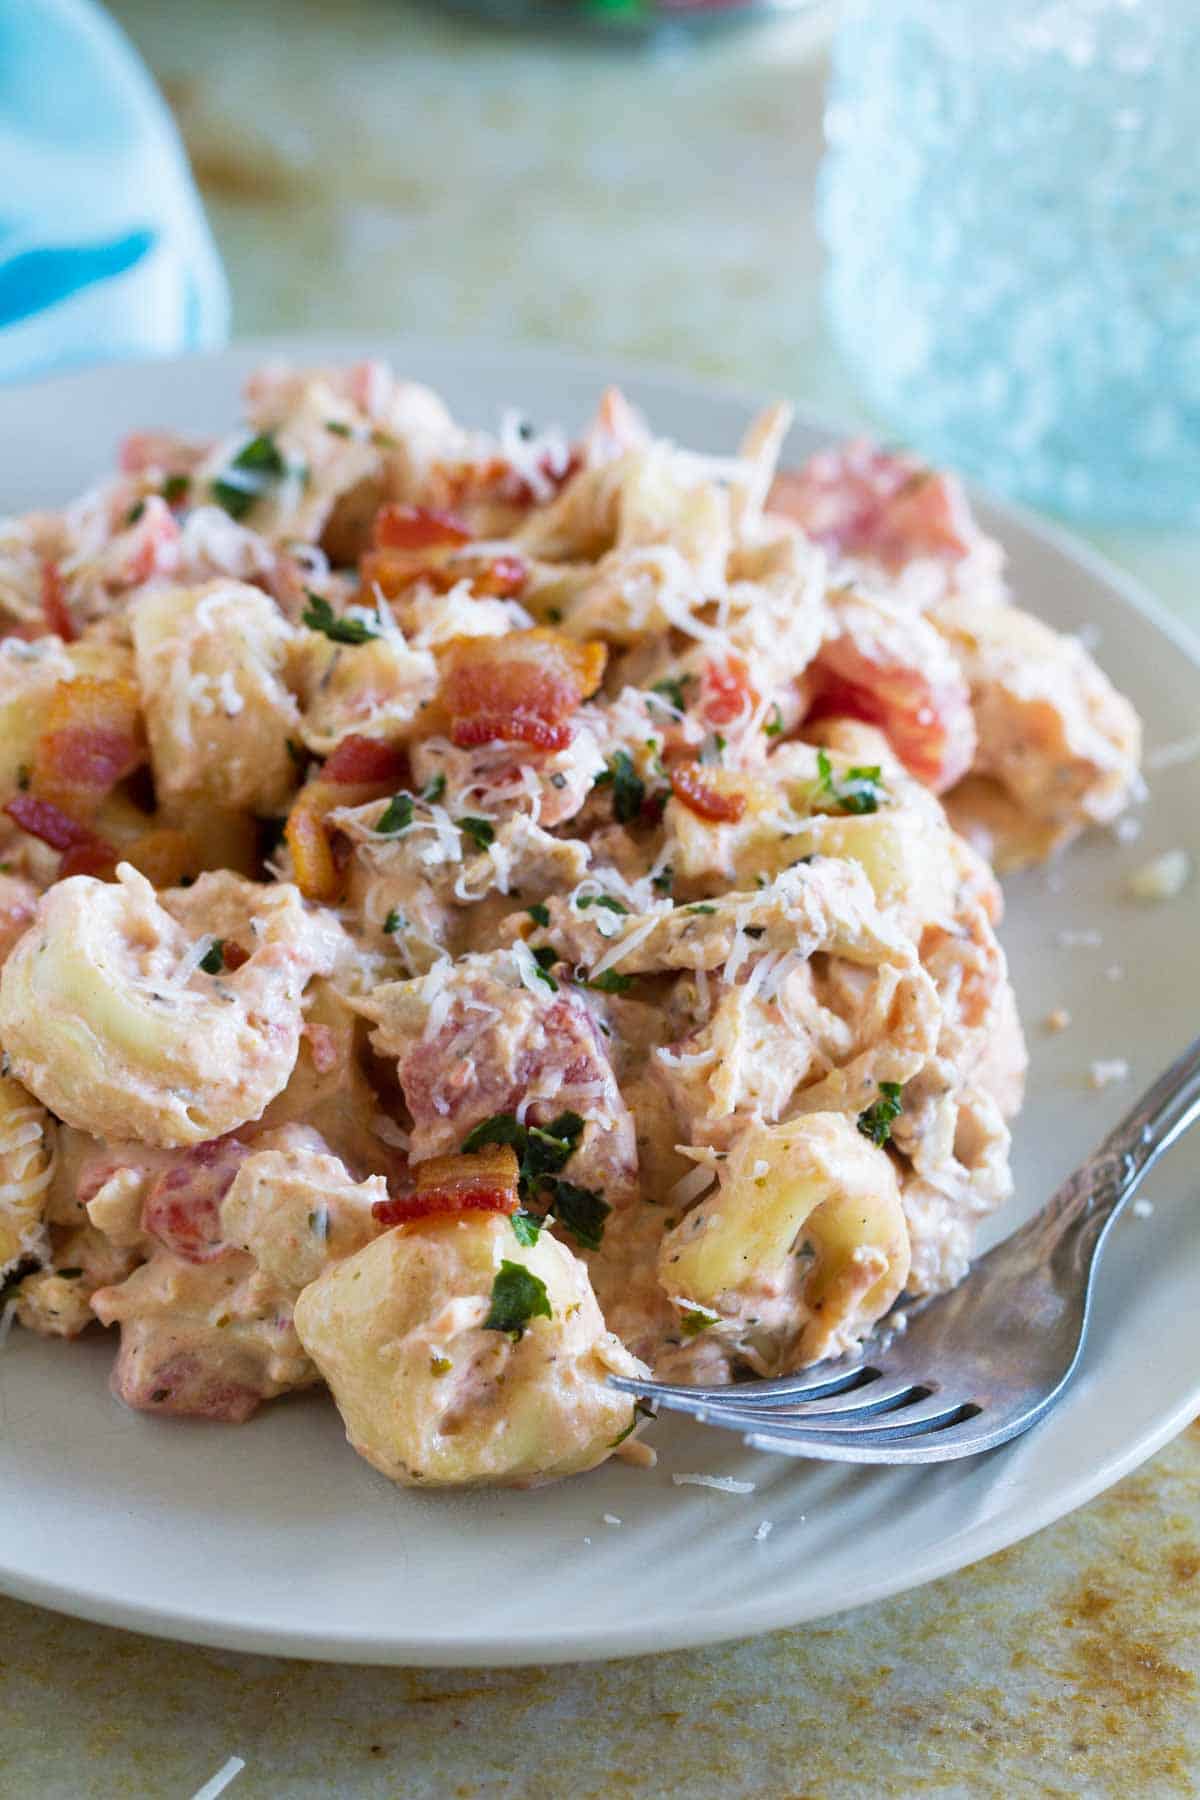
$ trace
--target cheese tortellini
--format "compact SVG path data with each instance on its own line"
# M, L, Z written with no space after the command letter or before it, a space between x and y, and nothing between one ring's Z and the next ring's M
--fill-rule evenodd
M507 1218L463 1216L395 1229L329 1270L301 1294L294 1313L300 1339L333 1391L354 1448L391 1479L412 1485L529 1484L583 1471L604 1460L629 1425L629 1398L606 1385L607 1373L636 1374L642 1368L606 1328L582 1263L545 1231L533 1246L519 1245ZM550 1314L534 1316L517 1332L488 1326L497 1276L513 1267L542 1285Z
M42 898L33 923L9 957L0 976L0 1036L17 1077L57 1116L94 1136L132 1135L151 1145L188 1145L214 1138L258 1117L287 1081L300 1045L302 993L310 976L330 969L337 947L331 929L308 915L296 889L285 885L257 888L244 882L248 927L247 959L238 969L207 974L194 954L196 944L144 878L125 864L114 884L80 875L58 883ZM183 897L190 908L202 901L208 884L224 888L237 877L205 876Z

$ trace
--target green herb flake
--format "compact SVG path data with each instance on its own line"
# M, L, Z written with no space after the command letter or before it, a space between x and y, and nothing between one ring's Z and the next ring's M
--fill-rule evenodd
M341 421L333 420L325 420L324 425L326 430L332 434L345 439L351 439L354 435L351 426Z
M606 1447L611 1450L615 1450L629 1438L636 1428L641 1419L652 1419L656 1416L653 1407L643 1400L635 1400L629 1425L613 1440Z
M389 936L393 935L402 929L405 923L403 916L397 909L391 908L387 914L383 926L384 933Z
M584 983L590 989L611 994L625 994L632 988L634 976L610 968Z
M689 1339L697 1336L719 1322L720 1315L699 1307L687 1307L682 1310L681 1327L683 1336Z
M139 498L128 510L125 515L124 523L127 528L138 524L145 513L146 503L144 498Z
M670 895L673 889L674 875L673 865L668 864L651 878L651 885L656 892L666 895Z
M563 617L562 609L556 606L552 606L546 610L546 619L549 624L554 625L561 624Z
M692 679L692 677L673 678L669 677L653 683L650 691L664 699L681 715L686 709L686 700L684 692L684 682Z
M827 799L844 813L855 815L873 814L879 810L880 801L885 795L881 765L851 767L842 778L835 776L830 758L822 748L818 753L818 778L817 797Z
M376 824L375 829L381 835L397 835L410 826L414 815L414 800L411 794L403 790L392 797Z
M258 499L269 493L287 473L287 465L272 435L266 432L257 436L243 447L211 485L212 498L236 521L244 519Z
M503 1259L493 1282L489 1311L482 1328L508 1333L515 1341L520 1339L531 1320L540 1317L553 1318L552 1310L545 1283L522 1264Z
M84 1273L82 1267L63 1267L55 1270L55 1274L61 1279L70 1280L81 1279Z
M538 1242L541 1230L546 1220L541 1216L522 1208L510 1215L510 1223L518 1242L524 1247L531 1247Z
M714 915L717 910L716 906L708 903L698 903L684 908L685 913L691 915Z
M558 952L551 946L543 946L531 951L539 977L553 992L557 992L559 984L549 971L561 958Z
M302 623L310 629L322 633L333 642L358 646L378 638L380 633L364 620L337 616L326 599L306 588L309 605L301 615Z
M594 786L611 786L613 790L613 811L615 819L621 823L630 823L638 818L645 799L645 784L638 775L629 753L619 749L608 760L607 766L595 779Z
M594 1250L599 1248L603 1238L606 1218L612 1209L597 1191L562 1180L555 1182L553 1206L555 1217L583 1248Z
M167 476L164 480L160 491L163 499L172 508L180 505L186 498L191 488L191 477L182 473L175 473Z
M527 908L528 916L539 926L544 928L550 925L550 913L548 908L544 903L538 902L531 905Z
M454 820L457 827L469 837L480 851L485 851L493 842L495 838L494 826L487 820L470 816L465 816Z
M224 966L224 940L219 940L214 941L198 964L199 969L208 975L215 976L223 972Z
M430 1358L430 1373L436 1377L442 1377L451 1372L453 1368L453 1362L451 1358L440 1353L432 1352Z
M623 902L616 898L605 894L598 895L584 895L577 898L575 902L576 908L581 911L586 910L593 906L601 907L620 915L628 915L629 909Z
M773 702L769 710L762 728L764 735L772 739L782 734L784 727L782 712L778 702Z
M902 1113L901 1084L893 1082L879 1082L880 1097L858 1115L857 1124L859 1131L880 1148L890 1140L892 1123Z
M431 805L438 803L444 795L446 789L447 779L444 771L439 771L427 783L420 796L423 801Z

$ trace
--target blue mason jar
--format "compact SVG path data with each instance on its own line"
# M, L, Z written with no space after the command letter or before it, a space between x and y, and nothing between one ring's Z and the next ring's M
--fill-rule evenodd
M1200 523L1200 0L846 0L835 48L819 209L830 260L828 306L834 337L869 401L896 434L998 488L1083 519Z

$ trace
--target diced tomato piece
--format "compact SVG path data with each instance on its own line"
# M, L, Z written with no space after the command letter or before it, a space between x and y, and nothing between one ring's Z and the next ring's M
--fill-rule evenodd
M156 1179L143 1205L142 1227L165 1248L183 1260L203 1264L229 1253L231 1248L221 1236L220 1206L250 1150L234 1137L226 1137L198 1145L182 1153L180 1160Z
M65 585L58 562L49 558L42 560L42 610L48 632L58 636L65 642L75 642L78 636L78 631L67 601Z
M747 806L746 794L735 791L725 791L712 781L698 763L684 763L673 768L670 777L674 796L697 817L714 823L736 823L743 817Z
M542 750L563 749L572 739L568 720L578 707L599 686L606 660L606 648L600 643L581 643L553 630L540 628L496 638L459 638L452 641L443 656L440 697L450 717L450 735L455 746L470 747L493 741L521 742Z
M741 658L731 655L722 660L709 660L705 665L702 684L700 710L705 723L715 726L727 725L735 720L749 715L758 700L750 684L748 668Z
M508 1146L492 1145L472 1154L458 1154L431 1159L412 1168L415 1184L413 1193L374 1203L371 1214L380 1222L391 1226L420 1218L474 1211L512 1214L519 1205L519 1169L514 1151Z
M406 753L378 738L354 734L347 737L338 744L323 766L320 780L339 785L377 784L390 787L402 784L409 776L409 765Z
M468 526L453 513L410 506L388 505L379 510L373 525L373 543L379 549L420 550L457 547L471 542L473 534Z

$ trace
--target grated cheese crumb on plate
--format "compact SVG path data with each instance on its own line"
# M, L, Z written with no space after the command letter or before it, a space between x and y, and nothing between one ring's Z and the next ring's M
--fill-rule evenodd
M1122 964L1114 963L1107 966L1104 972L1105 976L1110 982L1114 982L1122 980L1124 976L1124 968Z
M193 1800L215 1800L236 1778L245 1767L245 1760L237 1756L231 1756L201 1788L193 1795Z
M1103 941L1102 935L1098 930L1088 928L1084 929L1061 929L1056 935L1056 944L1061 948L1099 948Z
M1139 1197L1133 1201L1131 1209L1134 1216L1140 1219L1152 1217L1154 1210L1153 1202L1147 1198Z
M1089 1073L1089 1085L1096 1090L1102 1089L1111 1084L1126 1080L1130 1073L1130 1065L1125 1058L1096 1059L1091 1063Z
M1195 760L1200 754L1200 733L1199 734L1148 750L1144 758L1145 768L1153 773Z
M1115 820L1111 828L1112 834L1120 844L1127 845L1135 841L1140 837L1143 827L1142 822L1135 814L1125 813Z
M1130 892L1138 899L1152 902L1169 900L1178 896L1186 885L1191 873L1191 860L1187 852L1176 847L1153 858L1134 871L1129 881Z
M763 1519L758 1526L754 1534L754 1542L763 1542L770 1534L773 1529L773 1524L771 1520Z
M752 1481L745 1481L729 1476L718 1476L699 1473L673 1473L672 1482L676 1485L693 1485L735 1495L747 1494L754 1491L757 1484Z
M602 1515L603 1523L609 1526L616 1527L620 1527L623 1522L620 1517L610 1513L606 1513Z
M1044 1022L1044 1026L1047 1031L1053 1033L1058 1033L1068 1028L1071 1022L1071 1016L1068 1010L1059 1005L1046 1015Z

